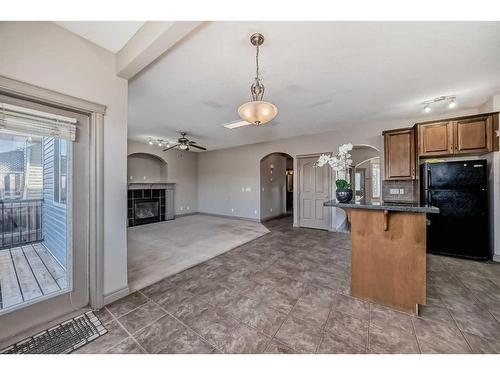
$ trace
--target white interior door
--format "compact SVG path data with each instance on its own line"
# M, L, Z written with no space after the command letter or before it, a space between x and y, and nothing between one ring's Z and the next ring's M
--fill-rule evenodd
M89 304L89 194L90 190L89 167L89 117L83 114L71 112L0 95L0 99L11 104L60 116L67 116L77 120L77 141L64 140L55 136L40 136L36 139L25 134L26 140L31 144L38 142L41 153L43 183L31 176L36 169L26 163L36 161L37 153L33 151L31 160L25 155L24 178L29 190L38 183L42 188L42 205L36 208L37 218L29 222L41 222L40 230L42 237L22 239L20 243L4 246L0 250L5 261L9 259L4 256L7 250L12 255L12 262L0 264L0 280L2 287L9 287L8 296L10 305L4 305L0 312L0 342L5 343L12 337L39 325L78 311ZM32 196L20 196L18 201L33 201ZM12 282L10 271L17 275L19 283ZM12 303L18 293L21 298L18 304ZM32 225L28 233L34 232ZM3 216L4 223L7 216Z
M303 158L299 159L299 222L300 226L305 227L328 230L330 225L331 208L322 206L324 202L330 199L330 178L331 174L329 166L315 168L313 164L317 161L317 157Z

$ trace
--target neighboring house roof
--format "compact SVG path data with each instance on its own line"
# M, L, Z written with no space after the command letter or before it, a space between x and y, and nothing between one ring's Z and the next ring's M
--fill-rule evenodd
M15 173L24 172L24 150L14 150L0 153L0 173L6 173L13 172Z

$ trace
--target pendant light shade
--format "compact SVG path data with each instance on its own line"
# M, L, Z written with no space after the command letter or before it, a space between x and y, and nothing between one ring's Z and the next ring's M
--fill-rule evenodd
M263 101L251 101L241 105L238 109L238 113L241 118L246 121L253 124L258 125L262 125L274 119L278 113L277 107L273 104L269 102Z
M242 104L238 109L239 116L245 121L251 124L258 125L263 125L274 119L278 113L277 107L271 103L263 100L263 97L265 89L260 76L259 65L259 48L264 42L263 34L257 33L251 36L250 40L252 45L256 46L256 76L252 85L251 88L252 101Z

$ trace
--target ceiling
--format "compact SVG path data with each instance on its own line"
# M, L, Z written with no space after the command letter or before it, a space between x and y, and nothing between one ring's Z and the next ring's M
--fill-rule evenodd
M55 23L80 36L116 54L142 26L145 22L141 21L101 21L97 22L85 21L59 21Z
M422 102L443 95L456 95L459 109L476 108L500 90L500 22L209 22L191 35L129 82L129 139L145 142L150 138L177 139L177 131L187 131L195 140L211 149L216 149L322 132L370 123L423 117ZM263 33L266 39L261 49L261 69L266 91L265 98L278 106L280 112L274 121L261 127L249 126L230 130L221 126L226 123L238 120L237 107L250 99L250 86L255 74L255 48L249 44L249 36L256 31ZM432 112L446 114L447 108L443 105Z

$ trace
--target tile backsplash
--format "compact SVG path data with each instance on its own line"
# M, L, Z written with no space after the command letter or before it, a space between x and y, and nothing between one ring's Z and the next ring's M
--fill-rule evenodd
M383 201L388 202L418 202L418 192L419 188L418 181L404 180L385 180L382 184Z

